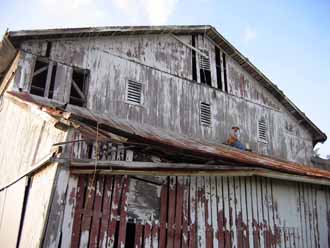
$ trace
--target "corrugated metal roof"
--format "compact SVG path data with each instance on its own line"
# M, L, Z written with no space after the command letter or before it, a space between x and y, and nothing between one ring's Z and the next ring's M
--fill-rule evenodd
M282 160L245 151L238 150L225 145L211 143L205 140L198 140L173 132L148 125L117 118L118 117L93 112L85 108L72 105L64 105L55 101L31 95L27 93L11 92L7 92L7 95L13 100L26 108L36 108L56 118L62 118L67 121L80 122L95 127L96 123L102 128L106 128L106 130L118 135L133 139L140 142L178 151L185 152L199 156L209 158L215 158L224 159L246 165L265 168L272 170L279 171L291 174L306 176L315 178L330 179L330 171L323 170L292 162Z
M292 115L297 119L300 124L310 130L313 135L314 145L318 142L324 142L327 138L326 134L321 131L280 89L255 66L228 41L213 27L209 25L193 25L179 26L174 25L170 26L117 26L99 27L77 28L55 29L12 31L8 33L10 40L15 44L27 39L49 39L56 38L83 37L134 34L186 34L205 34L216 44L220 47L246 70L253 78L259 82L277 98Z

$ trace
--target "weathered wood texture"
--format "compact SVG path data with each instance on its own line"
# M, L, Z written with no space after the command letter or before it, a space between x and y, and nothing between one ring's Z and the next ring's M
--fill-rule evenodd
M50 120L51 118L26 111L18 105L9 100L5 97L2 111L0 111L0 145L1 149L0 158L0 169L1 173L0 182L0 188L2 187L27 171L35 164L51 153L52 144L66 140L66 132L56 129Z
M20 222L22 214L23 206L24 195L27 184L27 177L24 177L10 187L0 192L0 243L2 247L16 247L19 232Z
M49 209L53 190L53 185L57 169L58 164L51 164L43 169L31 177L31 185L28 191L25 213L19 245L21 247L29 246L30 247L37 247L41 246L48 218Z
M129 194L136 194L129 185L137 178L124 176L80 175L76 194L70 194L70 201L65 203L71 205L74 198L78 201L86 202L84 205L75 204L73 224L73 237L77 237L78 243L71 243L72 247L84 246L82 242L91 246L124 247L129 244L135 244L135 247L166 247L282 247L329 247L329 227L329 191L324 188L307 184L293 183L277 180L272 180L260 177L223 177L217 176L163 177L160 194L154 197L154 201L158 203L160 214L151 218L143 213L130 214L130 208L140 200L124 196L127 189ZM94 194L92 208L88 207L88 201L89 193L94 189L95 185L103 185L100 199ZM98 222L101 217L101 226L96 232L93 223ZM97 202L103 199L103 205L100 209ZM86 218L90 219L87 226L83 224ZM128 224L135 227L128 230ZM94 177L94 185L89 183ZM114 235L110 238L106 238L109 234ZM72 176L76 182L77 176ZM149 207L155 207L152 202ZM128 188L125 177L128 179ZM114 222L108 221L110 217ZM107 211L110 207L112 212Z
M98 37L75 39L69 39L54 40L51 53L51 58L62 63L59 67L56 77L61 79L62 84L55 85L55 91L61 92L55 96L58 100L67 101L70 88L70 78L73 74L70 65L90 69L87 107L94 111L103 113L114 114L120 117L165 128L191 136L204 138L216 142L223 143L226 139L232 126L237 125L241 127L241 139L243 143L249 143L253 151L302 163L309 164L312 150L312 141L311 134L297 122L281 103L276 100L263 86L249 75L238 63L227 55L226 64L228 83L228 94L214 88L191 82L192 74L191 49L169 35L149 35L139 36ZM143 84L143 106L127 104L126 99L126 84L129 79ZM212 87L217 85L214 45L199 35L196 39L196 48L208 49L211 65ZM200 126L199 107L199 102L206 102L211 104L211 127ZM22 50L38 55L45 55L45 41L30 41L22 44ZM268 144L258 141L258 130L257 126L259 118L265 118L268 128L267 132ZM28 76L25 72L31 71L33 60L30 54L26 54L23 71L25 76L17 84L28 84ZM185 42L191 45L191 36L179 36Z

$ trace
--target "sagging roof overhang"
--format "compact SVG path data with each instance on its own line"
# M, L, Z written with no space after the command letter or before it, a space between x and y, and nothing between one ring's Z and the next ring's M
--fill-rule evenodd
M205 34L218 46L222 49L245 69L252 77L263 85L275 98L279 100L290 113L297 119L298 123L306 128L312 133L314 145L319 142L324 142L327 138L326 134L321 131L280 89L255 66L228 41L213 27L209 25L192 25L188 26L118 26L79 28L53 29L37 30L30 30L12 31L8 33L8 36L12 42L16 45L25 40L34 39L46 39L80 37L105 36L143 34L172 34L176 35L195 34Z
M56 118L63 119L68 122L81 123L96 129L96 125L100 128L117 135L131 139L136 142L140 142L183 153L187 153L206 158L212 159L217 158L242 164L246 167L249 166L254 168L262 168L278 172L282 172L291 175L296 175L306 177L315 180L330 180L330 171L323 170L306 166L298 163L290 162L269 157L250 152L238 150L225 145L215 144L209 142L205 140L196 140L190 137L187 137L180 134L157 128L144 124L143 125L138 123L118 118L114 116L93 112L85 108L67 104L62 104L55 101L31 95L27 93L11 92L7 92L6 96L27 108L35 108Z

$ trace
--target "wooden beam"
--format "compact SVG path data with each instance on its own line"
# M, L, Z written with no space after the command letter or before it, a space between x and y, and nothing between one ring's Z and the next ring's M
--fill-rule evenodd
M184 41L183 41L173 34L170 34L171 36L183 44L196 52L200 55L208 59L209 59L209 56L202 52L198 49L189 44Z
M320 185L330 186L330 180L325 179L311 178L313 177L295 175L284 173L271 171L266 169L251 169L250 171L244 170L231 171L225 170L217 170L213 171L207 170L197 170L192 171L176 170L145 170L139 169L135 170L129 169L86 169L70 167L72 168L70 170L72 174L90 174L115 175L130 175L135 176L139 175L156 176L223 176L242 177L246 177L259 176L288 181L308 183Z
M80 89L75 81L72 79L72 85L75 89L81 98L85 101L86 101L86 98L84 94Z
M44 97L47 97L48 99L49 94L50 86L52 78L52 74L54 65L54 62L50 61L48 67L47 76L45 88Z
M39 69L33 73L33 77L34 77L48 69L49 64L48 66L47 64L47 66L45 66Z
M109 168L116 169L142 169L146 170L150 169L157 170L161 169L182 170L182 169L189 170L229 170L233 171L242 170L252 170L256 167L250 167L238 166L234 167L231 165L218 165L202 164L180 163L172 163L150 162L140 162L128 161L106 160L99 160L97 163L97 167L100 169L105 169ZM75 167L83 167L88 168L89 166L94 167L95 165L95 160L91 159L74 159L60 158L56 158L52 161L62 163L70 163L70 167L74 168Z

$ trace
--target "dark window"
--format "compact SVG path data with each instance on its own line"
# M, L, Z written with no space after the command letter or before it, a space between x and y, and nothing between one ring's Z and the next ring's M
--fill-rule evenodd
M200 123L205 126L211 126L211 108L210 104L203 102L201 102L200 107Z
M48 98L52 99L53 98L54 90L55 80L57 69L57 64L55 64L52 69L52 71L50 83L49 89Z
M42 98L45 94L46 84L49 66L49 63L45 61L37 60L35 64L35 66L31 84L30 93L35 95L42 96Z
M223 60L223 64L224 80L224 91L227 92L228 92L227 76L226 61L226 57L225 53L221 54L224 56L222 56Z
M129 80L127 84L127 102L135 104L142 104L142 89L143 87L141 83Z
M196 51L194 50L192 50L192 77L194 81L197 81L197 77L196 62ZM194 35L192 35L192 46L195 47L196 47L195 42L196 36Z
M46 51L45 57L49 57L51 52L52 47L52 43L51 42L47 42Z
M70 94L70 98L69 103L74 105L81 106L85 106L86 104L87 80L88 76L88 72L87 70L79 69L73 69L72 78L72 82Z
M209 54L207 50L203 49L201 49L201 52L205 54L207 56L199 55L200 74L201 83L209 85L210 87L212 86L211 77L210 65Z
M57 64L53 62L48 61L48 59L40 58L38 58L35 64L34 72L32 78L30 90L30 93L36 95L44 97L53 98L54 85L55 81L56 72L57 68Z
M221 74L221 54L220 50L216 45L215 47L215 52L216 68L217 82L217 86L222 92L223 90L223 88Z

